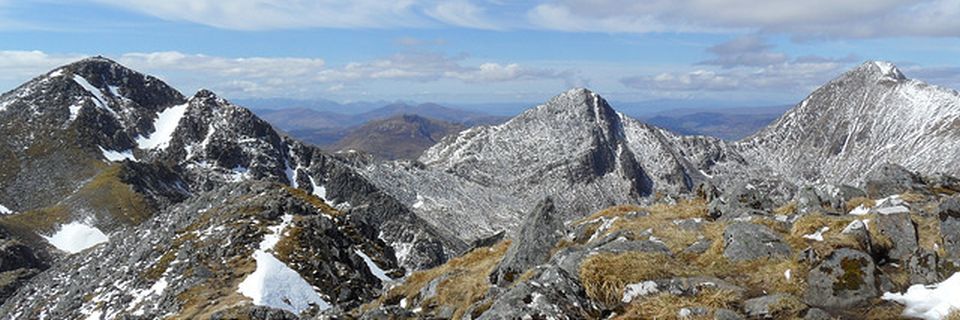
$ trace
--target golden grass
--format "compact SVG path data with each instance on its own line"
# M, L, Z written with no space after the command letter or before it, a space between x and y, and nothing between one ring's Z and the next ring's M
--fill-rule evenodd
M697 218L707 219L707 210L705 202L701 199L681 200L675 205L658 204L645 208L650 214L646 216L628 219L619 219L612 224L609 229L603 231L603 235L610 234L620 230L631 231L637 234L649 229L653 231L653 236L665 243L672 252L677 253L688 247L698 240L699 231L680 228L674 221ZM611 215L603 215L607 218Z
M791 201L787 203L775 209L774 209L773 213L777 215L789 215L796 214L797 212L797 205L796 201Z
M845 205L846 213L862 205L865 207L870 208L874 207L877 203L873 200L865 197L858 197L848 200Z
M617 316L612 319L678 319L680 310L684 308L695 307L704 307L713 309L720 308L730 308L736 304L739 300L738 296L732 292L720 290L705 290L696 296L679 296L667 293L663 293L648 297L639 298L628 305L623 314ZM704 319L712 319L709 316Z
M640 206L634 205L619 205L604 209L594 213L589 216L582 218L578 220L573 223L575 225L579 225L587 222L592 221L605 217L609 218L622 216L629 212L635 211L639 211L645 208Z
M679 267L677 261L662 253L628 252L620 254L603 253L589 257L582 262L579 273L582 284L587 294L590 298L608 305L614 305L621 300L626 285L644 281L665 278L673 275L675 268Z
M926 199L926 197L918 193L911 191L907 191L909 192L902 193L900 196L901 199L909 203L915 203L920 202Z
M917 224L917 233L919 240L918 244L923 249L934 251L934 247L943 249L942 240L940 236L940 221L938 217L931 216L911 215L911 219Z
M469 307L481 299L491 286L489 282L489 275L501 260L509 247L510 241L506 240L494 246L475 249L440 266L432 269L415 272L408 277L404 283L391 289L375 301L361 307L362 311L388 301L398 301L405 298L409 301L414 301L418 298L422 298L420 305L425 307L438 305L449 306L455 309L453 318L457 319L462 317ZM421 289L438 277L445 277L437 286L436 295L432 297L418 297Z

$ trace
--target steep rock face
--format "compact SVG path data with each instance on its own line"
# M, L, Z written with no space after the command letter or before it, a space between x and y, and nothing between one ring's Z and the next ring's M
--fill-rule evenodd
M98 171L95 162L103 158L104 150L115 151L131 150L135 143L134 138L141 132L150 130L149 114L183 102L183 96L158 79L132 71L104 58L89 58L54 70L0 96L0 136L5 137L0 145L0 203L14 211L23 211L52 204L78 187L79 182L94 176Z
M615 112L602 97L585 89L573 89L498 126L476 127L447 138L425 152L418 162L397 162L365 166L362 170L369 179L404 203L409 204L414 212L438 228L447 230L465 240L473 240L503 230L514 232L523 216L523 206L553 195L561 217L570 218L617 203L637 202L658 192L669 194L688 192L707 178L706 171L718 163L741 160L739 156L731 153L721 140L702 137L679 137L661 129L646 125Z
M954 175L960 174L960 158L951 155L960 154L960 144L956 143L960 137L960 95L955 91L926 84L920 81L908 79L893 65L885 62L867 62L824 85L771 125L739 144L744 155L768 165L783 176L798 182L811 182L854 183L861 182L872 171L887 163L895 163L914 171L929 173L942 172Z

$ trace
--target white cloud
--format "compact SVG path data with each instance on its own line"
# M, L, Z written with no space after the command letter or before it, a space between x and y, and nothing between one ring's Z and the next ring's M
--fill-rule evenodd
M426 10L426 14L433 18L445 23L456 26L478 29L498 30L503 28L492 22L490 18L486 15L486 10L483 8L465 0L455 0L451 1L444 1L437 4L432 8Z
M344 28L361 28L406 27L423 25L425 21L418 15L415 0L382 1L378 0L354 0L350 1L322 0L305 1L295 0L232 0L228 1L212 0L166 0L162 1L144 0L92 0L100 3L119 7L168 20L185 21L227 29L248 30L281 29L315 27Z
M348 94L365 90L371 90L387 82L424 83L440 81L446 82L495 84L519 81L544 80L565 83L580 81L572 71L525 67L515 63L507 64L488 62L476 64L468 63L464 56L454 57L437 54L422 53L416 54L398 54L382 59L350 63L340 66L328 66L323 58L256 57L246 58L230 58L170 51L172 52L128 53L113 57L117 61L133 69L162 78L188 94L200 88L208 88L228 97L240 98L253 97L314 97L322 93ZM8 89L59 66L82 59L85 55L53 55L38 51L0 51L0 85Z
M538 5L528 11L528 17L533 25L546 29L573 31L625 32L643 33L650 32L679 32L702 31L729 32L755 31L783 33L801 37L879 37L902 36L960 36L960 2L953 0L877 0L873 1L851 0L768 0L764 1L744 0L656 0L642 1L620 0L558 0Z
M621 83L630 88L646 91L672 91L685 92L708 91L720 91L737 92L759 90L772 90L784 93L806 93L841 73L849 67L848 63L836 61L809 62L792 61L755 68L738 68L726 70L721 72L702 69L685 72L674 72L662 73L651 76L642 76L628 77L621 79Z

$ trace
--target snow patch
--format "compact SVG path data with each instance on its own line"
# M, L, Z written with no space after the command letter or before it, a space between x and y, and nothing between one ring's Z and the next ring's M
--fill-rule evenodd
M391 282L393 279L386 275L385 271L374 263L370 257L365 254L360 250L355 250L355 253L361 257L364 261L371 273L376 277L384 284Z
M272 249L279 242L282 231L292 222L293 216L288 214L283 216L283 221L276 226L267 228L271 232L265 235L254 255L256 266L255 271L246 277L238 286L238 292L252 299L254 304L258 305L287 310L297 314L314 304L321 310L325 310L331 307L329 303L323 300L310 284L300 276L297 272L290 268L268 251Z
M823 227L820 229L812 234L806 234L802 236L803 238L811 240L820 241L824 241L823 234L825 232L830 230L830 228L828 227Z
M906 306L903 312L903 316L934 320L945 319L952 310L960 310L960 273L954 273L950 278L938 284L928 285L927 286L919 284L909 287L905 293L884 293L882 299L899 303Z
M47 241L56 248L69 253L76 253L101 243L107 242L109 239L101 230L83 222L75 221L61 226L59 230L50 237L41 236Z
M81 105L72 105L68 107L68 108L70 112L70 116L69 121L73 122L77 118L82 107Z
M6 215L7 214L12 214L13 212L13 211L2 205L0 205L0 214Z
M118 151L104 149L102 146L98 146L102 153L104 157L109 161L115 162L119 162L125 160L137 161L134 155L132 150Z
M102 91L98 88L89 83L84 77L78 75L74 75L72 79L82 87L94 97L94 103L99 107L104 109L108 111L115 116L117 116L117 112L107 106L107 100Z
M862 204L860 205L849 212L850 215L865 215L869 213L870 212L870 208L868 208Z
M630 284L626 286L624 294L622 298L622 303L630 303L634 298L641 297L653 294L659 293L658 285L652 281L645 281L640 283Z
M318 185L313 177L309 177L309 179L311 183L312 191L313 189L312 194L320 198L326 202L327 202L327 195L325 186L319 185Z
M166 109L158 113L158 117L154 122L155 131L147 137L137 136L137 143L141 149L157 149L164 150L168 145L177 126L188 108L188 104L181 104Z

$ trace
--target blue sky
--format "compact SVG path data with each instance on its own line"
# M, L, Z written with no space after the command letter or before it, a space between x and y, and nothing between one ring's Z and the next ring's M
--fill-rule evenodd
M156 75L188 94L205 87L233 99L282 97L300 99L324 98L337 101L404 100L466 103L542 101L573 86L587 86L614 101L690 101L691 106L719 100L728 105L755 106L793 104L821 84L867 59L889 60L899 65L907 76L955 89L960 86L960 1L844 0L724 0L556 0L534 1L484 0L429 1L425 0L285 1L245 0L89 0L0 0L0 87L4 91L53 68L88 55L103 54L133 68Z

